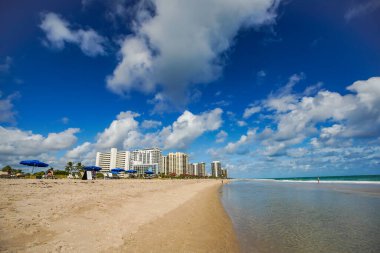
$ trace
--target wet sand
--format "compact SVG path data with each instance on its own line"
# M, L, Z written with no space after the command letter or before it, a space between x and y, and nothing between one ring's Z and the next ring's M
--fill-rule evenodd
M231 222L220 203L219 196L220 181L214 180L102 180L92 181L69 180L0 180L0 251L11 252L19 251L28 252L239 252L238 246Z

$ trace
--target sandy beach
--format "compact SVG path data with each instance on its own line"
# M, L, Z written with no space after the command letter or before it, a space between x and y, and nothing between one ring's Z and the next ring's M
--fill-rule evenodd
M220 203L218 191L221 185L220 180L98 180L92 181L70 180L0 180L0 250L7 252L21 251L26 252L239 252L238 244L233 230L231 221Z

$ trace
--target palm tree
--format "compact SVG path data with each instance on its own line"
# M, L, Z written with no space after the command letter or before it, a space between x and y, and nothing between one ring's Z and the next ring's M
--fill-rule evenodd
M80 172L83 170L84 164L83 166L81 162L78 162L75 167L76 172Z
M74 169L73 161L72 163L70 160L70 163L69 161L65 167L65 171L67 171L70 175Z

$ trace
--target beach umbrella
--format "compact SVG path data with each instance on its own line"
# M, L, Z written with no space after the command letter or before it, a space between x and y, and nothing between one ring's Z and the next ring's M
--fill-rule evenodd
M21 161L20 164L24 165L31 166L33 167L32 172L33 175L34 168L37 167L48 167L49 165L38 160L23 160L25 161Z
M126 170L128 171L124 171L127 173L137 173L137 170Z
M154 174L154 172L152 171L145 171L145 174L150 175Z
M121 168L113 168L115 169L111 169L111 173L115 174L116 172L116 174L122 172L126 171L125 170Z
M100 171L102 168L101 167L93 166L85 166L83 169L87 171Z

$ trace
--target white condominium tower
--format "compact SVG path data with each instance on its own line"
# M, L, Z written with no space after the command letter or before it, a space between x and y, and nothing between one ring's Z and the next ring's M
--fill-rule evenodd
M156 148L151 148L147 149L135 150L131 152L131 160L133 169L137 170L139 174L143 174L145 170L152 169L155 174L157 174L161 172L162 159L162 153L160 149Z
M163 171L166 175L171 174L181 175L185 173L187 169L188 165L189 157L187 154L179 152L175 152L177 153L170 153L166 156L163 157L163 164L162 162L163 167Z
M221 166L221 162L219 161L214 161L211 163L211 167L212 177L221 177L222 175Z
M114 168L122 168L126 170L129 170L131 165L130 160L130 152L128 151L117 151L117 149L116 148L112 148L110 152L104 152L106 153L98 152L96 154L96 166L101 167L104 172L108 171Z

